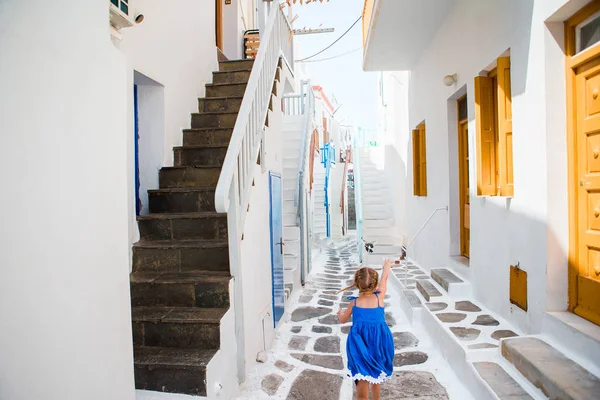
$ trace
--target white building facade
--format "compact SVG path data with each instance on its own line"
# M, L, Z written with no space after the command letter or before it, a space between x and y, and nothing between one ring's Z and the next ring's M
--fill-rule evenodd
M597 152L594 129L598 86L595 76L599 40L589 32L596 32L600 2L577 0L478 1L474 0L438 1L377 0L366 2L364 16L364 70L387 71L380 74L379 134L384 137L385 165L394 193L394 214L405 245L414 240L408 249L409 257L426 269L451 267L455 273L472 284L474 298L526 334L555 335L563 345L594 366L600 351L600 272L597 268L597 246L595 181ZM515 279L515 270L526 271L526 282Z
M2 198L2 247L0 279L3 324L0 369L0 399L135 399L136 385L158 390L207 395L211 398L232 398L260 352L269 347L276 325L273 286L284 282L272 265L272 203L279 197L270 179L282 175L281 107L276 107L284 93L294 91L291 27L282 11L259 0L180 1L175 5L156 1L112 0L94 2L40 1L20 2L9 0L0 2L0 86L3 178L11 195ZM218 164L223 171L202 200L180 203L181 208L210 207L195 217L217 218L215 208L228 215L216 233L225 250L231 276L224 272L226 305L217 319L202 317L197 322L213 324L218 346L207 353L206 363L197 348L198 379L203 388L170 388L171 382L162 382L158 376L151 385L139 384L138 373L146 361L134 354L134 346L152 346L141 326L152 321L140 307L176 307L154 289L153 304L138 303L135 285L142 283L135 246L160 246L164 236L149 225L169 220L174 240L173 220L192 211L175 209L155 211L147 190L173 199L185 191L186 177L176 183L165 176L179 169L214 168L184 157L202 146L185 143L204 128L212 135L228 134L235 138L220 145ZM223 65L244 58L244 32L260 28L262 38L273 37L272 55L265 56L250 93L237 91L254 71L252 65L239 72ZM222 108L234 109L245 126L227 125ZM229 185L242 197L236 203L229 190L224 198L214 194ZM154 346L177 347L162 340L174 334L160 333L153 340ZM261 101L246 100L263 87ZM206 288L206 297L212 300L220 295ZM152 398L152 394L138 391L137 399ZM176 246L194 246L191 241L163 247ZM209 98L219 111L208 110ZM219 147L214 143L204 141L203 147ZM201 281L210 284L214 278L204 276ZM259 137L246 138L247 132L255 132ZM260 129L247 128L252 123L260 124ZM136 342L143 332L145 342ZM242 100L250 104L240 110ZM244 171L243 178L233 171Z

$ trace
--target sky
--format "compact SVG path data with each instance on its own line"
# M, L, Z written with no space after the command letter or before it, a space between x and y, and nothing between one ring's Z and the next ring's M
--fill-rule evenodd
M321 85L330 99L335 98L341 106L335 117L343 124L355 124L364 128L374 128L376 124L377 72L362 72L362 19L339 41L329 49L307 61L306 65L313 85ZM335 28L333 33L302 35L294 36L298 51L296 60L311 56L327 47L342 35L362 14L364 0L326 0L322 2L314 1L300 6L299 1L292 7L293 15L298 16L293 25L294 29L313 28ZM317 61L339 56L329 60Z

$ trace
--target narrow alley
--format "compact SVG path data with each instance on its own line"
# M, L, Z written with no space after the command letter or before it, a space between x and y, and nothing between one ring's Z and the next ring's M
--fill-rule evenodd
M348 283L357 267L356 239L352 234L343 239L331 242L315 262L304 289L292 301L287 319L278 328L275 341L264 363L259 362L249 375L238 400L269 399L307 400L312 399L356 399L351 379L345 376L346 362L345 341L352 322L341 326L336 315L338 308L347 306L347 298L352 292L336 293ZM418 324L411 325L400 306L400 293L394 284L390 283L386 297L386 320L393 333L395 343L394 378L382 386L381 399L411 399L416 398L429 400L454 399L468 400L472 398L435 346L426 330ZM424 272L409 263L409 278L413 279L426 276ZM394 273L399 274L405 267L396 267Z
M367 399L368 382L384 382L371 396L392 400L600 400L600 0L102 0L0 0L0 169L5 193L0 198L0 322L0 400L352 400ZM390 277L385 287L364 266ZM354 314L341 312L361 292Z

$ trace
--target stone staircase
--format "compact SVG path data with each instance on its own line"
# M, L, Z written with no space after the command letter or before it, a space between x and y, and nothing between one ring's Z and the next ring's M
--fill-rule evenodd
M469 281L448 268L432 269L429 276L415 264L409 262L393 268L393 280L402 290L403 308L413 323L422 322L437 340L447 358L471 389L477 399L509 400L514 399L554 399L579 400L600 399L600 378L557 349L545 337L531 336L520 336L511 325L471 301L471 289Z
M221 346L220 328L221 320L230 307L230 279L227 224L227 215L215 213L214 199L216 187L240 106L253 64L252 60L219 62L219 71L213 73L213 84L206 84L206 97L198 100L199 112L191 115L191 129L183 130L183 146L174 148L174 166L162 168L159 175L160 189L149 191L150 214L138 217L140 241L133 246L133 269L130 277L136 389L207 396L207 367Z
M383 258L392 258L401 253L401 240L395 233L395 223L391 196L384 170L373 161L378 159L378 148L373 149L361 148L359 152L360 162L360 172L363 226L363 238L365 242L374 243L373 253L368 253L363 250L363 258L365 263L371 265L381 264Z
M296 194L298 186L298 174L301 161L300 156L302 152L304 117L303 115L285 115L283 118L283 130L282 135L285 139L283 142L284 149L283 168L283 187L284 191L283 206L284 254L284 266L285 270L291 272L296 270L300 264L300 227L297 220L298 213L298 209L296 205ZM290 282L290 278L287 278L286 283ZM293 276L289 272L287 276Z

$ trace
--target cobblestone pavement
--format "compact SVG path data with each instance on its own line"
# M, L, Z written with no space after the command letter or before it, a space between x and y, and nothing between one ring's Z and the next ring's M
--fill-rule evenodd
M291 300L286 320L281 322L266 362L257 364L250 372L239 399L334 400L356 398L351 380L346 376L345 339L351 323L340 325L336 313L340 306L346 306L350 292L334 294L347 285L357 267L356 244L351 237L329 246L315 263L305 286L297 296ZM409 324L399 306L400 296L390 284L386 298L386 319L394 335L396 352L394 363L394 378L382 386L382 399L405 399L436 400L449 399L472 400L471 396L434 346L430 337L420 326Z

